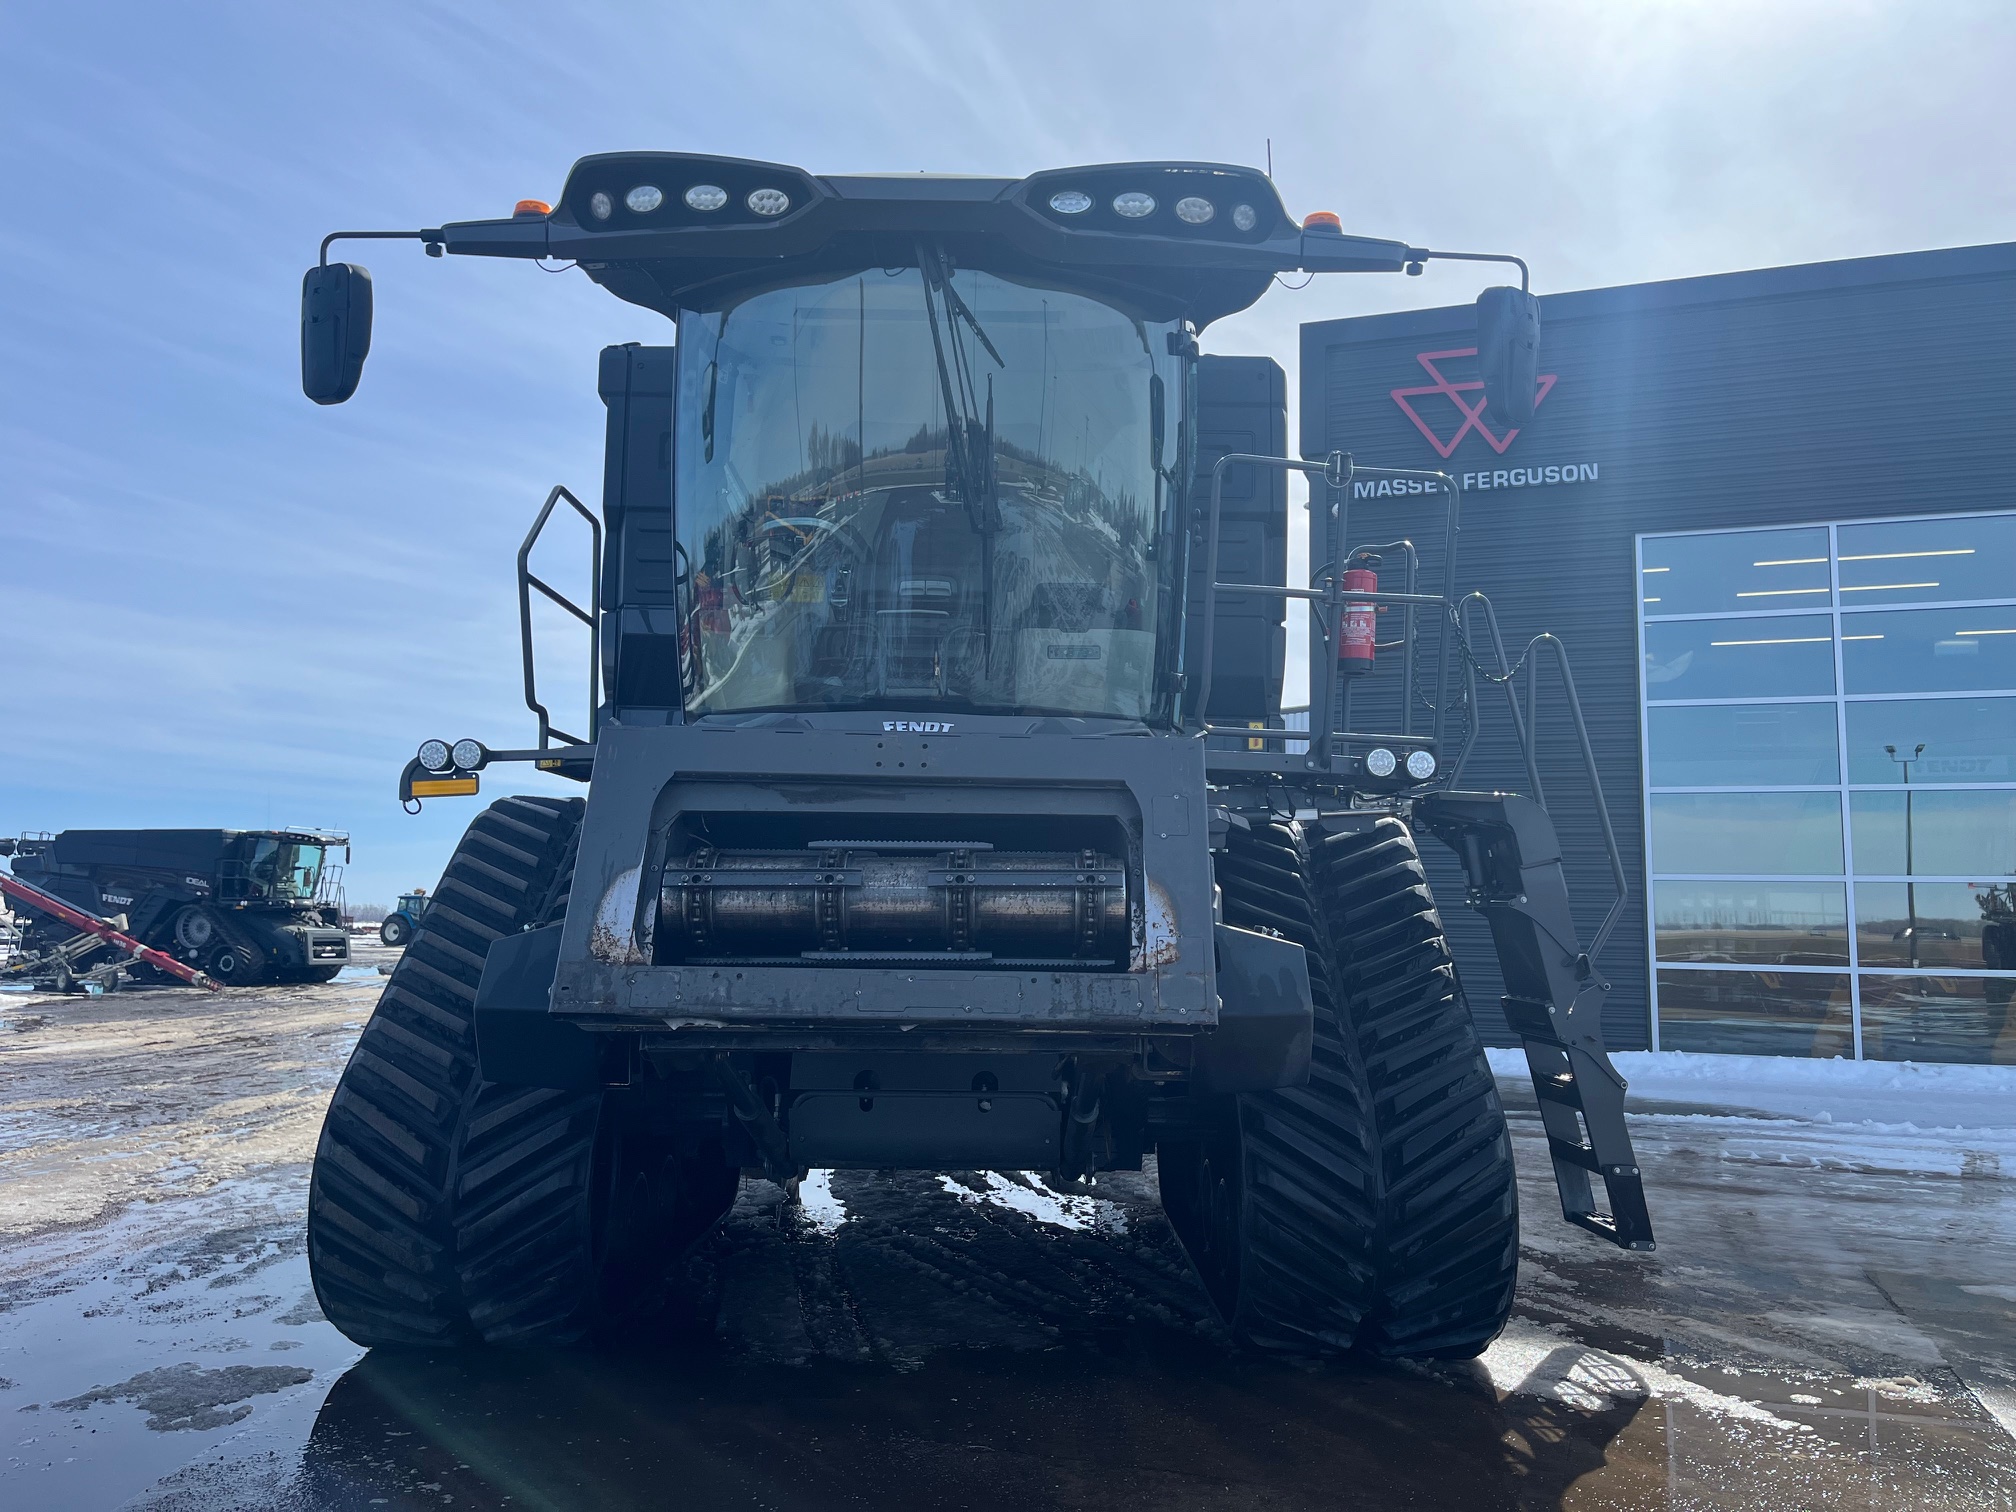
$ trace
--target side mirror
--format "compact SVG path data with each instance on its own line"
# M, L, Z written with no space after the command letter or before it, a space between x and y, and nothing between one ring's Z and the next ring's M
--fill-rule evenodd
M370 343L372 316L372 287L368 270L358 265L339 263L310 268L303 281L301 336L302 384L304 394L317 404L341 404L355 393Z
M1500 427L1516 428L1528 424L1533 418L1538 384L1539 308L1537 298L1524 290L1507 287L1486 288L1477 301L1478 360L1484 386L1487 418Z

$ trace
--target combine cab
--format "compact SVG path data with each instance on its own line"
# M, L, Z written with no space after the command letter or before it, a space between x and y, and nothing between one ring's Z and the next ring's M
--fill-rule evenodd
M341 866L326 863L329 849L348 849L347 835L313 831L141 830L73 830L0 842L0 855L10 855L13 875L50 897L95 918L125 917L125 934L227 986L331 981L348 961L348 938L337 899ZM58 988L77 975L79 930L73 921L24 897L19 972ZM155 969L140 963L126 974L143 978ZM38 975L37 962L47 963L47 975Z
M1032 1169L1078 1184L1153 1160L1167 1213L1229 1328L1255 1347L1425 1357L1474 1356L1503 1326L1514 1292L1518 1231L1511 1143L1416 845L1424 833L1454 847L1491 925L1543 1108L1566 1217L1618 1245L1649 1249L1652 1234L1600 1028L1601 972L1577 940L1552 823L1535 797L1463 789L1466 750L1497 695L1530 754L1532 729L1485 603L1460 597L1455 479L1282 454L1285 394L1272 362L1199 355L1198 333L1290 272L1405 271L1444 254L1290 219L1266 175L1207 163L1112 164L1000 179L818 177L773 163L631 153L577 163L557 206L407 234L430 252L559 260L676 325L676 343L602 353L608 460L600 515L555 488L519 555L527 702L539 719L535 748L427 740L400 780L407 804L477 791L484 771L514 760L593 783L588 798L505 797L474 818L342 1079L319 1145L308 1219L313 1280L330 1319L366 1344L575 1340L618 1322L758 1173L791 1190L808 1168ZM304 388L320 403L351 396L369 343L370 282L361 268L323 262L304 287ZM1539 312L1523 286L1487 290L1478 307L1486 399L1505 424L1532 413ZM532 676L534 594L579 617L592 641L587 718L576 735L556 728ZM562 505L590 529L594 591L577 605L531 571L533 544ZM1352 485L1377 477L1421 496L1423 546L1352 537ZM1284 608L1310 606L1313 709L1308 733L1281 728ZM1315 576L1288 582L1286 475L1310 482Z

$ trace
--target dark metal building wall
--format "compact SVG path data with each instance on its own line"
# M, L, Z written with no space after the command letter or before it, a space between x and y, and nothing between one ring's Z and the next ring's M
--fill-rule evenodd
M2008 508L2016 504L2016 244L1868 259L1543 297L1542 373L1556 376L1533 421L1499 453L1473 430L1443 459L1390 393L1435 384L1416 356L1475 345L1470 307L1319 323L1303 327L1302 450L1310 455L1343 448L1366 464L1443 468L1456 473L1595 464L1596 481L1473 491L1467 495L1457 580L1491 595L1513 651L1543 629L1566 640L1631 883L1630 908L1599 964L1614 987L1605 1013L1613 1047L1644 1047L1649 1029L1634 546L1637 533ZM1557 701L1543 696L1542 776L1563 842L1585 941L1607 905L1607 869L1570 733ZM1470 997L1488 1037L1508 1044L1493 955L1479 919L1461 905L1460 872L1434 847L1429 861ZM1430 584L1439 570L1440 504L1432 499L1352 499L1349 536L1354 543L1409 535L1421 546ZM1524 787L1499 702L1464 785ZM1463 420L1450 397L1431 393L1408 398L1446 446ZM1359 728L1393 709L1391 671L1359 693ZM1476 377L1470 358L1431 359L1454 382Z

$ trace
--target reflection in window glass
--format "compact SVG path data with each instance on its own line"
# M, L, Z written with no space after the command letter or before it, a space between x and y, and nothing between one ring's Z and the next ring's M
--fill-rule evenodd
M1780 965L1848 965L1845 887L1825 884L1659 881L1655 889L1655 934L1657 958L1663 961Z
M1831 696L1835 691L1831 616L1797 616L1648 623L1644 626L1645 672L1648 700L1804 696Z
M1911 785L1963 782L2002 782L2016 778L2016 697L1993 698L1903 699L1848 703L1846 711L1848 750L1848 781L1855 784L1901 783L1902 771L1884 749L1893 745L1904 755L1922 741L1927 751L1911 768Z
M1839 572L1844 608L1880 602L1978 600L2011 597L2011 563L2016 561L2016 516L2000 515L1950 519L1931 519L1842 526L1838 529Z
M1652 786L1758 786L1830 784L1840 781L1835 706L1831 703L1755 704L1655 707L1648 712L1648 743Z
M1861 980L1863 1052L1865 1059L1997 1064L2016 1064L2016 1034L2012 1034L2010 1005L2016 996L2016 979L1957 976L1886 976L1865 974Z
M1852 794L1851 805L1856 873L1866 875L2016 876L2016 790L1941 790L1897 792Z
M1842 873L1843 857L1839 796L1833 792L1785 792L1775 793L1657 794L1651 798L1653 864L1661 873L1798 875Z
M1657 973L1661 1045L1663 1049L1820 1057L1846 1057L1854 1054L1848 974L1662 970Z
M2016 886L1986 881L1978 883L1861 883L1856 886L1857 946L1861 964L1937 969L2016 970Z
M1826 608L1831 604L1828 535L1825 527L1646 539L1643 543L1642 608L1647 615L1806 607Z
M1985 609L1941 609L1844 616L1842 621L1844 678L1847 693L1902 693L2016 688L2016 607Z

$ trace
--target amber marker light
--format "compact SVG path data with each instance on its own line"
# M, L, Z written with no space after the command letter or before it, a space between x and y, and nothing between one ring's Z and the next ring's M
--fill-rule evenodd
M1342 234L1341 218L1335 212L1317 211L1306 215L1303 224L1303 230Z
M549 203L535 199L522 199L515 204L513 217L546 216L552 214L552 207Z

